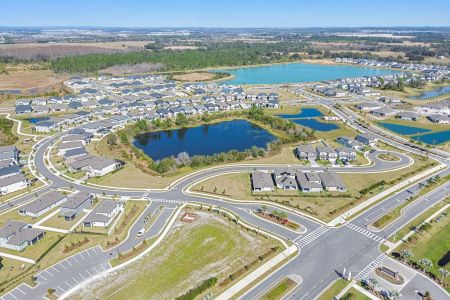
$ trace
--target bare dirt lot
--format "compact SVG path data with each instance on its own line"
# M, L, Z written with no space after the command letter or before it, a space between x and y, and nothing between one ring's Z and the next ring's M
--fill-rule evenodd
M183 74L173 75L173 79L175 80L182 81L203 81L212 80L215 76L214 74L206 72L191 72L193 73L189 73Z
M21 70L17 71L12 71L5 75L0 75L0 90L20 90L24 94L39 93L43 93L53 89L57 85L62 83L67 77L61 76L54 76L50 70Z

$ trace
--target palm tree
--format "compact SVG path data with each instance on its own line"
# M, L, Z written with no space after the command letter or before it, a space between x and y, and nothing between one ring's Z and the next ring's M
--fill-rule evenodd
M425 269L431 269L433 266L433 264L431 260L427 258L423 258L418 262L422 265L423 265Z
M400 297L400 293L396 290L393 290L389 292L389 296L393 299L398 299Z
M412 254L411 250L407 249L403 249L400 254L402 259L405 260L407 260L413 257L413 252Z
M441 276L441 280L439 281L443 282L443 279L447 277L449 274L450 276L450 272L447 270L443 268L439 268L438 272L439 272Z

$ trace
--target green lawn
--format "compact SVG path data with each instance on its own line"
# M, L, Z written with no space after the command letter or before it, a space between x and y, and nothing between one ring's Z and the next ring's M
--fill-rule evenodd
M278 300L280 299L292 290L297 284L292 280L288 278L284 278L281 282L261 298L261 300Z
M58 240L58 236L63 236L63 234L52 232L47 231L43 238L38 242L34 245L26 247L24 251L20 252L15 250L4 248L0 248L0 251L14 255L16 255L31 259L36 260L55 242Z
M340 293L349 283L348 281L341 279L339 279L334 283L323 293L320 296L317 300L330 300L332 299Z
M83 212L77 216L74 220L70 221L66 221L59 213L55 215L40 225L44 226L62 229L68 230L69 229L78 222L81 218L85 216L86 214L87 213Z
M214 275L218 278L218 282L214 288L207 290L205 294L211 290L215 296L230 285L221 288L219 283L239 268L252 261L278 243L272 240L260 237L253 233L245 231L240 231L236 225L214 214L203 212L193 211L200 214L198 219L192 223L185 223L177 221L161 244L137 263L129 266L106 280L101 281L94 289L83 292L73 298L78 299L101 297L103 299L149 299L153 298L166 299L172 299L194 287L200 282Z
M396 251L399 252L404 249L409 249L413 255L412 259L418 263L423 258L427 258L431 260L433 264L431 271L440 279L438 261L450 250L450 216L448 215L438 222L435 221L431 222L432 228L427 232L423 232L419 234L415 234L418 239L414 242L402 244ZM448 264L442 267L450 272L450 264ZM450 276L445 279L449 285L450 283ZM445 212L450 215L450 209ZM450 286L448 286L446 291L450 291Z
M367 296L363 294L357 290L353 288L352 288L340 299L353 300L369 300L371 299Z

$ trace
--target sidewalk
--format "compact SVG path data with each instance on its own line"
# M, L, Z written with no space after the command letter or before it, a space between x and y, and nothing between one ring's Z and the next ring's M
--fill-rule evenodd
M226 300L231 298L243 289L261 276L272 268L274 267L292 254L299 250L294 244L281 253L274 257L263 265L257 269L246 276L217 297L214 299L221 300Z
M35 264L36 262L34 260L26 258L19 256L14 255L2 252L0 252L0 257L3 257L12 259L25 262L28 263Z

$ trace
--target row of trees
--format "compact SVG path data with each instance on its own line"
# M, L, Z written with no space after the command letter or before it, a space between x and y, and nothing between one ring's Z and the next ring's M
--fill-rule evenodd
M145 63L158 63L165 66L165 71L179 71L205 68L210 67L231 66L235 66L281 62L297 59L300 57L291 57L291 52L296 52L303 51L306 46L302 43L293 43L281 42L279 43L256 44L238 43L218 43L210 45L206 48L195 49L180 51L163 50L159 49L156 51L145 51L114 53L110 54L98 53L83 55L60 57L51 62L52 69L57 72L82 74L87 73L94 73L113 66L120 65L133 65Z

